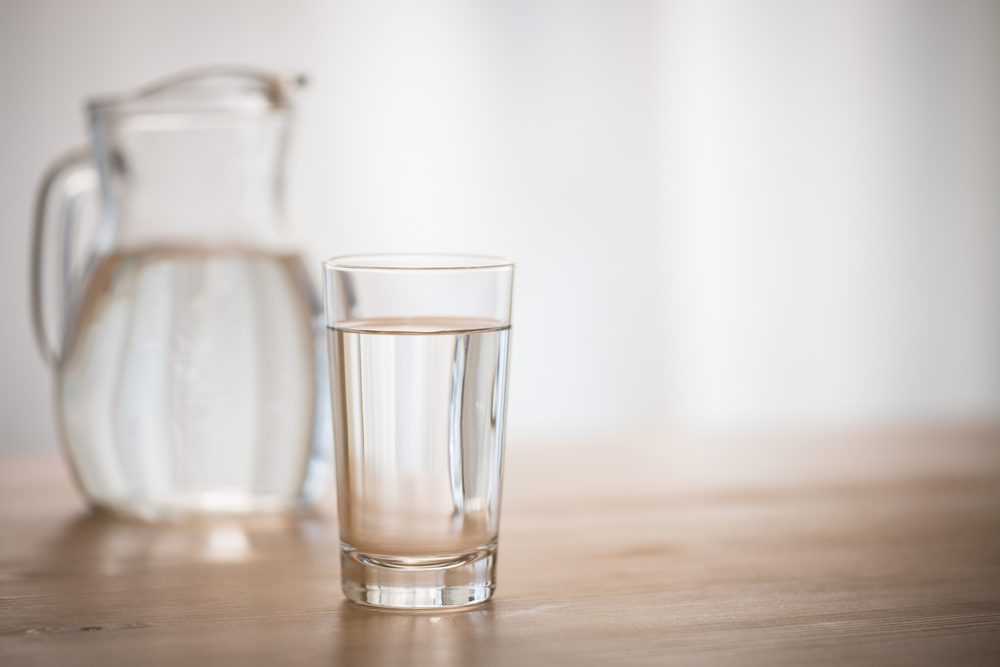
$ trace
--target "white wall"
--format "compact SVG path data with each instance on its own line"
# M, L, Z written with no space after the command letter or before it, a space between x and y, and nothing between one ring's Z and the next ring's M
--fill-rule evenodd
M676 420L693 427L802 426L996 420L1000 415L1000 3L885 0L731 2L706 0L664 4L659 15L661 206L660 246L666 267L660 279L668 305L664 330L670 341L665 402Z
M36 181L49 158L83 140L81 101L90 93L122 90L183 67L236 61L308 73L314 85L304 97L291 168L292 217L312 257L366 251L467 251L511 255L519 261L511 415L514 436L574 436L678 426L697 429L1000 417L1000 18L996 2L601 2L561 1L469 2L57 1L1 0L0 5L0 219L0 365L0 448L52 447L50 382L30 339L26 285L30 206Z
M5 106L0 131L2 179L2 309L8 315L0 332L4 374L0 394L5 446L44 446L53 443L48 379L30 340L26 281L30 206L36 182L48 159L83 140L81 101L90 93L126 89L173 70L210 63L247 62L308 73L314 85L303 98L291 169L291 213L316 267L321 256L370 251L464 251L508 255L518 259L511 417L514 434L576 434L649 423L654 419L652 375L642 356L617 356L612 350L627 325L630 348L648 347L655 333L645 323L654 294L647 233L652 215L650 189L650 34L642 6L602 2L565 3L136 1L70 3L49 0L0 4L0 76Z

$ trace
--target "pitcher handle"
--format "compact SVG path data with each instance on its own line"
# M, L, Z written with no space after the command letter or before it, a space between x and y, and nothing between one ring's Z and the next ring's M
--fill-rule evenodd
M65 155L50 166L45 173L38 190L35 203L31 255L31 301L34 335L44 360L52 366L58 363L62 353L61 346L50 337L51 330L46 326L42 270L46 230L53 213L53 194L59 194L59 217L57 221L59 261L62 287L59 294L62 302L63 324L73 305L73 279L72 275L73 237L79 216L80 205L84 197L96 192L98 185L98 173L89 149L77 149Z

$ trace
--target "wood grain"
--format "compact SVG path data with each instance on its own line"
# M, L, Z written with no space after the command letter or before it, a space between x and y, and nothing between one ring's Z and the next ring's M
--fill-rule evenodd
M0 459L0 665L463 665L862 664L881 665L1000 664L1000 430L990 428L713 442L628 438L544 446L510 442L502 524L498 597L472 611L444 613L381 612L352 606L340 597L336 526L328 507L319 516L152 526L87 514L58 458Z

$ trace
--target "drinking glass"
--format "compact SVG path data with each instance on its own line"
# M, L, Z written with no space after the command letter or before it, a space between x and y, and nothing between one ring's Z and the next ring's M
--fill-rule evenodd
M503 258L457 255L370 255L333 258L325 262L325 300L331 368L343 592L348 599L362 604L400 608L433 608L471 605L487 601L494 592L505 427L513 263Z

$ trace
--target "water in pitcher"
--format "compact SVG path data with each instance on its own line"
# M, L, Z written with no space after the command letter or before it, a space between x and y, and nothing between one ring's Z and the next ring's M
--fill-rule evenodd
M332 372L337 457L340 527L343 549L385 562L413 565L443 563L473 552L493 551L497 537L510 327L491 322L435 319L346 322L328 332Z
M315 337L310 289L298 257L236 248L158 248L117 253L104 259L95 270L72 327L59 388L60 412L68 447L74 450L78 478L98 504L153 516L194 511L244 511L285 509L296 502L308 461L315 404Z

